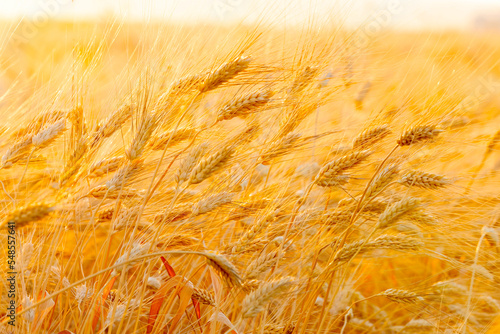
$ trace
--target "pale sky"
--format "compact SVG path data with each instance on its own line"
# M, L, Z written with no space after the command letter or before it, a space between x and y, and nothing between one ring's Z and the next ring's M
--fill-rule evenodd
M441 27L469 28L477 15L485 15L493 18L500 17L500 0L329 0L0 0L0 18L19 18L24 17L42 20L49 18L79 19L98 18L111 14L136 20L167 19L186 22L212 21L226 23L249 21L261 19L279 24L283 22L291 23L302 22L311 17L324 21L330 19L341 19L353 25L379 18L388 26L412 28Z

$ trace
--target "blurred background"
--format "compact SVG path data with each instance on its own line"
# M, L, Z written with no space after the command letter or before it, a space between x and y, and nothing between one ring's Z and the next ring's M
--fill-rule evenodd
M0 19L15 19L24 18L42 21L48 18L69 19L75 20L103 18L114 16L135 20L164 20L200 23L232 23L239 22L252 23L256 21L283 25L302 23L312 17L316 19L340 21L347 26L357 26L377 15L383 16L383 11L390 12L385 26L406 29L500 29L500 0L358 0L354 1L338 0L185 0L15 0L1 0L0 5Z
M47 97L64 82L71 86L72 76L79 77L93 72L94 80L110 85L92 94L99 101L113 100L109 93L111 88L120 97L120 87L133 86L134 74L131 70L141 73L144 67L161 68L165 78L204 69L195 59L202 57L206 63L217 63L242 41L258 32L263 32L266 37L254 46L271 59L283 57L282 51L288 49L298 53L305 52L296 46L315 41L320 45L330 39L336 41L340 53L345 51L351 54L348 58L358 62L356 73L362 77L375 74L365 70L365 65L374 60L368 55L379 55L392 72L395 56L404 60L411 51L422 62L416 69L418 75L429 58L449 62L451 56L458 58L462 70L470 69L470 77L480 72L498 74L500 69L497 63L498 39L500 31L500 0L223 0L0 0L0 97L9 90L15 91L17 100L23 101L34 91ZM414 70L414 65L401 71L406 74ZM15 103L0 99L0 106ZM482 60L485 55L491 55L486 62Z

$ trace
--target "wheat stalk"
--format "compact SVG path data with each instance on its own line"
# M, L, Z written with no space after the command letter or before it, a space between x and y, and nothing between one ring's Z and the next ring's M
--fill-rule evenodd
M199 301L200 303L208 305L215 307L216 305L215 298L214 294L206 290L197 288L196 287L193 289L193 293L192 297Z
M8 214L4 222L4 226L9 222L14 222L16 227L20 228L27 225L29 223L40 220L47 216L56 209L56 208L45 203L34 203L22 207L12 211Z
M30 150L32 146L32 136L28 136L23 138L18 142L8 149L6 153L2 156L1 163L1 168L8 168L12 166L12 165L28 155Z
M409 171L402 176L399 182L404 185L408 187L414 186L417 187L429 189L435 189L444 187L450 184L451 182L450 180L441 175L434 174L421 171Z
M124 157L120 156L116 157L103 159L91 165L89 169L88 176L90 178L97 178L102 177L108 174L116 171L120 166L124 160Z
M293 280L287 277L278 280L269 282L264 284L260 286L255 290L250 293L242 300L242 305L241 317L246 318L254 317L264 310L265 306L273 299L277 297L285 292L290 289L293 284Z
M234 265L223 256L215 253L204 253L208 264L218 272L226 281L230 285L232 285L237 287L241 287L242 283L242 279L238 271Z
M143 119L132 142L130 147L126 151L126 156L131 162L141 157L142 153L157 124L156 116L152 115L146 115Z
M213 71L206 74L198 88L201 93L205 93L218 87L222 84L230 80L243 71L247 68L252 60L250 57L241 56L233 60L223 64L217 69Z
M378 294L380 296L384 296L388 298L390 300L397 303L410 304L415 304L424 300L422 297L413 292L405 290L391 289L389 289L385 291Z
M272 95L271 90L266 90L262 91L258 91L238 98L230 102L218 111L217 116L217 121L229 120L235 117L242 117L248 115L249 112L265 105L268 103Z
M232 155L234 151L233 146L226 146L222 148L222 149L199 162L193 169L188 180L188 185L201 183L203 181L208 178L223 167Z
M112 179L106 182L106 187L111 191L119 189L140 172L143 162L142 160L135 160L128 163L119 169L115 174Z
M66 128L65 120L61 120L49 126L32 137L33 146L38 149L41 149L50 145L57 137L61 135Z
M365 160L373 152L365 151L354 152L332 161L323 166L315 177L314 182L315 183L321 186L323 185L328 186L332 182L335 184L344 181L347 176L341 175L343 172L356 166Z
M139 259L135 259L147 254L150 248L149 242L144 244L137 244L128 252L126 252L117 259L113 265L114 266L119 266L112 270L112 276L114 276L121 272L125 270L127 266L132 266L142 261Z
M371 241L362 240L347 244L340 250L337 253L334 258L333 263L344 262L348 261L357 254L362 254L375 249L389 249L401 251L417 251L423 247L423 243L417 239L409 237L405 235L383 235Z
M416 126L411 128L403 133L397 141L398 146L407 146L415 144L423 141L427 141L435 139L438 134L442 132L442 130L436 129L436 127L432 125L428 125L424 126Z
M262 273L273 265L276 261L279 255L277 250L270 251L272 252L262 254L253 261L249 263L246 269L244 276L244 280L246 281L250 280L255 279Z
M302 135L296 133L292 133L287 135L279 140L274 142L261 154L260 159L261 163L267 165L265 164L269 164L272 160L280 156L287 154L294 146L298 142Z
M116 131L122 127L124 123L130 119L132 115L132 111L136 106L132 104L125 104L112 113L97 129L92 136L92 140L91 145L93 147L97 145L103 138L107 138L114 134Z
M173 146L191 137L196 133L196 129L192 128L181 128L174 131L169 131L162 134L156 137L152 138L148 145L152 150L163 150L167 147L167 143L170 141L169 146Z
M192 215L195 216L210 212L219 207L232 202L232 198L236 195L233 193L228 193L225 192L213 195L212 195L198 202L193 206L192 211Z
M406 214L416 209L420 205L420 201L415 198L408 198L399 201L387 207L385 211L380 215L378 225L379 228L385 228L395 223L400 219Z
M391 133L389 127L387 124L368 129L364 131L353 140L353 148L356 149L367 148L373 145Z

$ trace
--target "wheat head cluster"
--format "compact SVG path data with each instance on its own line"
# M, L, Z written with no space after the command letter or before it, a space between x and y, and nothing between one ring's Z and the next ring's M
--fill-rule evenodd
M7 278L7 229L10 221L16 225L16 327L11 328L7 315L7 280L1 280L0 333L430 333L498 333L500 329L500 174L500 77L498 35L454 33L381 33L360 45L356 31L310 25L296 30L245 26L229 27L187 27L110 22L94 24L74 23L51 23L22 45L3 38L0 63L2 81L0 147L1 274Z

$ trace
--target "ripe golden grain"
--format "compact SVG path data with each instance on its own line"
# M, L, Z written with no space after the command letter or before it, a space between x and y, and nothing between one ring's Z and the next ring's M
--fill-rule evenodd
M15 259L20 303L17 326L18 333L90 333L217 332L231 330L248 333L342 333L436 332L499 333L500 236L498 218L498 98L485 98L472 107L464 103L476 95L475 78L488 77L496 65L498 42L478 30L475 40L457 32L413 34L385 29L383 38L373 38L361 48L352 37L352 29L310 25L305 29L280 29L279 20L272 26L184 27L156 22L143 31L143 24L102 25L51 23L19 48L6 39L1 75L3 123L0 127L0 172L1 236L6 236L8 221L16 222L17 259L10 248L6 255ZM456 194L467 177L470 181L466 194ZM0 307L7 309L6 298L0 298ZM434 124L441 124L448 130L445 134ZM463 63L462 54L475 61ZM197 302L203 304L199 321Z

